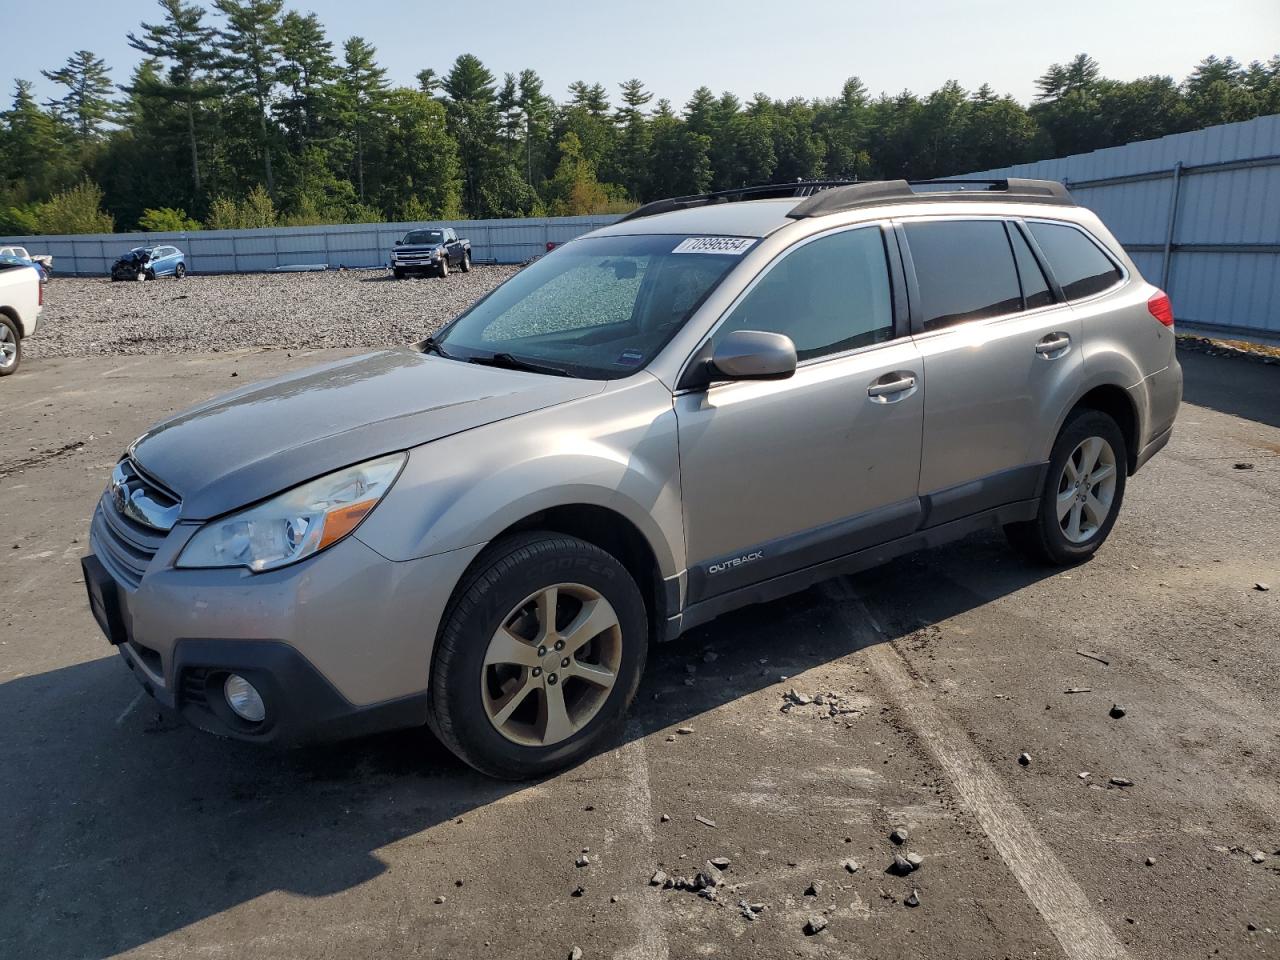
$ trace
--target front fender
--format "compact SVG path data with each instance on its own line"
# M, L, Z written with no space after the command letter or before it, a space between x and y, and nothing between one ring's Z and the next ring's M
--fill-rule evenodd
M649 542L663 578L675 576L684 569L683 521L680 507L677 430L670 391L651 375L643 374L612 384L602 393L477 428L415 448L393 490L359 529L357 537L391 560L408 560L489 542L518 521L549 508L585 504L611 509L631 522Z

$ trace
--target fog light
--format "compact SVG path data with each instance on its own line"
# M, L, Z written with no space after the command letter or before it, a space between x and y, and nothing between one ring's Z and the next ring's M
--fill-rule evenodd
M230 674L224 684L224 692L227 703L235 714L244 720L255 723L260 722L265 718L265 705L260 694L248 680L236 674Z

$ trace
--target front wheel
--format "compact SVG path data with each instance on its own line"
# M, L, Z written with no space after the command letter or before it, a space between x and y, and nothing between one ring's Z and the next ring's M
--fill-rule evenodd
M405 271L401 268L397 267L392 269L393 275L396 280L402 280L405 275Z
M465 273L470 272L472 267L470 251L465 251L461 263L461 270Z
M1052 565L1065 565L1079 562L1093 555L1107 538L1115 522L1122 503L1127 477L1127 449L1123 434L1113 419L1101 411L1082 408L1071 415L1062 429L1053 448L1037 515L1033 520L1006 525L1005 532L1011 544L1030 559Z
M509 538L494 544L479 558L449 604L439 636L430 683L433 729L454 753L481 772L497 778L521 779L543 775L580 760L620 729L637 688L648 650L647 614L639 590L626 569L610 553L576 538L545 532Z
M443 256L440 261L438 268L438 276L441 278L447 278L449 274L449 265L447 256Z

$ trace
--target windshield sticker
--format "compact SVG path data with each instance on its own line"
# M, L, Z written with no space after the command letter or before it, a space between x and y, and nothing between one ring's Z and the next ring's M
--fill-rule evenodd
M632 367L640 365L643 361L644 355L642 351L634 349L623 351L615 361L615 365L627 366Z
M684 240L675 247L672 253L679 254L711 254L735 256L740 256L754 243L753 239L747 238L725 237L691 237Z

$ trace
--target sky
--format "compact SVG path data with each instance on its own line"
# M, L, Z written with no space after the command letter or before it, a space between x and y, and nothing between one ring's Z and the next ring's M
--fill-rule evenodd
M1025 103L1035 96L1034 80L1050 65L1084 51L1100 62L1104 76L1125 80L1155 73L1182 79L1198 61L1211 53L1247 62L1280 54L1280 0L1060 0L1056 3L937 0L809 0L793 4L751 0L631 0L625 3L576 0L453 0L444 16L420 0L288 0L288 6L320 16L336 46L355 33L374 44L392 82L410 86L423 66L444 73L459 53L475 53L497 76L531 67L543 77L548 94L563 101L568 84L578 79L605 84L616 103L617 83L634 76L679 108L699 84L747 98L759 91L776 98L836 96L846 78L858 74L871 93L929 92L952 78L971 91L985 82ZM158 4L144 0L123 3L101 0L0 0L0 82L7 107L15 76L35 81L41 101L56 90L39 72L59 66L74 51L86 48L105 59L117 84L126 82L138 56L124 36L143 20L160 20Z

